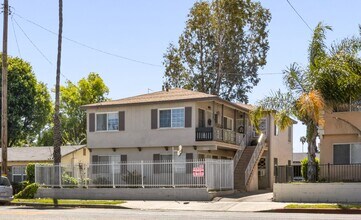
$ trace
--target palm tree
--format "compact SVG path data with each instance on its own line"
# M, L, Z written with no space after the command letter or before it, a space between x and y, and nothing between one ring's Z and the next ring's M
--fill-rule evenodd
M308 170L307 175L310 182L316 181L316 166L315 155L317 150L316 141L318 134L318 128L324 124L323 113L343 104L348 103L352 100L359 100L361 96L361 61L358 57L358 53L361 48L361 39L356 37L343 39L340 43L332 45L330 49L325 46L325 32L332 28L319 23L314 31L312 40L309 49L309 63L307 68L303 69L294 62L284 73L284 81L289 91L285 93L278 91L265 98L258 103L258 106L252 115L252 121L258 129L257 123L262 114L275 114L275 122L282 129L284 129L292 124L290 116L296 117L306 125L306 141L308 145Z
M55 165L59 165L61 162L61 147L62 143L61 128L59 108L60 108L60 75L61 59L62 39L63 17L62 11L63 9L63 1L59 0L59 25L58 40L57 61L56 76L55 97L55 103L54 124L54 145L53 143L54 149L53 153L54 163Z
M305 136L301 136L303 137L300 137L300 141L302 144L302 153L304 151L303 148L304 144L307 140Z

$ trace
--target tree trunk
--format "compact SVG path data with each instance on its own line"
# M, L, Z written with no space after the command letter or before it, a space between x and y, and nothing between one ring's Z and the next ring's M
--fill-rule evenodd
M56 76L55 97L55 103L54 124L54 149L53 153L54 163L55 165L59 165L61 162L61 148L60 148L62 144L61 127L59 111L60 105L60 75L61 59L62 39L63 17L62 11L63 9L63 1L59 0L59 24L58 41L57 62Z
M316 160L316 147L317 149L316 143L316 139L318 134L318 130L317 126L312 123L311 123L307 125L307 133L308 153L308 162L307 177L309 182L316 182L317 180L318 170Z

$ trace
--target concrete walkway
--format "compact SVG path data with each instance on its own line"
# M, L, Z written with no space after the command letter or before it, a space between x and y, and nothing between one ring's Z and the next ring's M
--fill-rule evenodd
M121 206L134 209L147 210L175 210L198 211L222 211L243 212L247 212L264 211L274 209L281 209L285 207L288 203L272 202L272 192L266 191L259 191L255 193L241 193L235 194L225 197L220 198L216 198L212 201L208 202L198 202L176 201L128 201Z

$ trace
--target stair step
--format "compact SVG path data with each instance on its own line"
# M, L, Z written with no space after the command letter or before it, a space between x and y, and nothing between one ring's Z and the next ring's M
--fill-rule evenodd
M235 189L238 189L245 190L245 171L248 165L251 158L256 147L257 146L247 146L243 152L239 161L234 170Z

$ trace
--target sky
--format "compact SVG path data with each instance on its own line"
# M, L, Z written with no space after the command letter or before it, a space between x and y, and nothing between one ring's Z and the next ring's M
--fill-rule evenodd
M162 65L163 55L169 43L177 41L184 28L189 10L196 1L192 0L105 0L101 1L91 0L63 0L63 9L64 17L63 36L89 47L82 46L66 39L63 40L61 76L63 84L66 79L76 82L91 72L99 73L110 90L109 98L116 99L147 93L149 91L160 91L162 86L164 69ZM9 28L8 51L9 55L20 57L31 63L38 80L46 83L50 90L55 84L57 44L57 35L42 29L37 24L57 34L58 27L58 1L31 0L8 0L13 13L9 20ZM311 30L302 21L285 0L260 0L262 6L270 10L272 19L268 27L270 49L267 55L267 65L258 73L280 73L288 67L291 63L296 62L304 66L307 65L307 50L312 34ZM358 34L358 26L361 22L361 14L359 10L361 6L361 1L357 0L340 1L336 0L289 0L310 27L314 28L320 21L333 27L333 31L327 33L327 43L331 43L353 35ZM267 74L260 75L261 81L249 95L250 103L254 104L272 91L280 90L285 91L282 79L282 74ZM293 140L294 152L302 152L302 146L299 140L301 136L305 136L305 127L299 122L294 128L294 135ZM0 23L4 23L1 16ZM112 56L108 53L117 55Z

